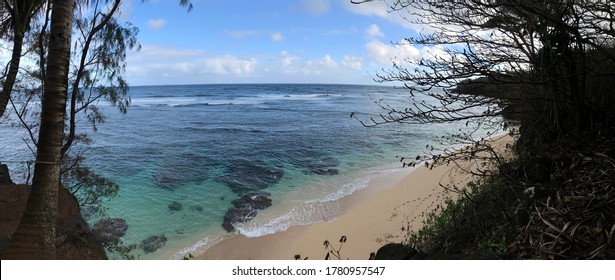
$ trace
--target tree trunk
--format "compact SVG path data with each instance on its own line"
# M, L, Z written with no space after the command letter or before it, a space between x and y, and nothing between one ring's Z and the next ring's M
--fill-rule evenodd
M60 181L61 152L63 139L66 110L68 78L74 0L54 0L52 6L52 13L49 46L49 52L42 104L41 122L36 160L31 193L22 219L7 249L3 252L2 259L56 259L55 250L56 235L55 230L57 211L57 198Z
M12 54L8 73L6 78L3 84L2 90L0 94L0 118L4 115L17 75L19 67L20 62L23 43L24 33L20 31L16 24L14 34L14 38Z

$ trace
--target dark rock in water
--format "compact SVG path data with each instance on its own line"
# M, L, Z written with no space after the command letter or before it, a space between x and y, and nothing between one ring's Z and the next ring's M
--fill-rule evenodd
M192 154L183 154L169 160L153 175L156 186L163 189L173 191L189 182L200 181L206 180L208 177L209 171L219 164L214 160L203 156Z
M284 175L283 170L267 166L263 163L258 161L236 160L231 162L227 170L223 175L219 176L216 180L226 185L234 192L242 196L232 201L234 207L228 209L224 217L223 227L226 231L231 232L235 230L234 224L243 223L252 219L256 216L256 210L262 210L272 205L271 194L260 190L279 182Z
M194 211L201 212L203 211L203 207L200 205L195 205L189 208Z
M179 174L174 174L169 171L165 170L157 172L154 176L155 180L157 186L163 189L173 191L180 187L182 181L177 177L174 176L179 176Z
M100 221L93 225L92 230L97 238L102 242L110 242L116 240L121 237L124 236L128 228L128 224L124 219L118 218L107 218Z
M224 218L223 227L226 231L231 232L235 230L234 224L246 222L253 219L257 214L256 210L261 210L271 206L272 204L271 193L260 191L258 192L253 192L245 194L239 198L232 201L234 208L229 208Z
M235 230L235 228L233 224L246 222L252 219L256 216L256 210L245 208L240 209L236 208L229 208L224 216L224 220L222 226L227 232L231 232Z
M254 193L250 193L246 194L239 198L234 200L231 202L236 208L241 209L245 208L250 209L261 210L271 206L272 204L272 199L270 198L271 194L267 192L256 192Z
M150 253L154 252L165 245L167 241L166 235L162 234L164 235L156 236L151 236L147 238L141 242L141 247L145 253Z
M252 191L256 191L264 189L280 181L284 174L283 170L266 166L262 162L242 160L236 160L231 162L227 171L216 179L216 181L223 183L229 187L234 192L240 194Z
M3 164L0 164L0 185L12 185L14 184L11 179L10 176L9 170L7 165Z
M321 175L334 175L339 174L339 170L334 167L339 166L340 162L338 159L329 156L325 156L325 154L319 154L315 152L308 152L306 151L302 154L307 154L307 156L300 156L299 158L295 158L291 159L291 163L302 170L304 174L313 174L313 173Z
M312 169L312 173L314 173L320 175L335 175L339 174L339 170L334 168L330 168L322 167L320 168L316 168Z
M381 247L376 253L375 260L408 260L418 253L416 249L410 247L402 244L391 243Z
M180 203L176 201L173 201L172 203L168 205L168 207L171 212L175 212L180 211L183 209L183 205Z

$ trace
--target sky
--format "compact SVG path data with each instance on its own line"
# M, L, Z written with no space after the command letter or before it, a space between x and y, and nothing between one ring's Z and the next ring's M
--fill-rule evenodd
M132 85L202 84L213 83L324 83L347 84L373 84L375 75L392 66L392 59L417 58L428 55L431 50L420 46L396 45L391 42L402 42L407 36L415 36L421 27L413 25L403 19L404 13L390 13L386 2L378 1L356 5L347 0L192 0L193 7L192 12L178 5L178 0L129 0L124 2L119 17L141 29L138 38L142 49L128 52L126 80Z
M414 67L403 59L429 58L444 53L437 47L413 46L403 39L431 30L427 27L412 24L404 18L409 16L408 11L392 12L386 2L391 0L377 0L360 4L354 4L347 0L191 0L193 10L179 6L179 0L124 0L117 18L139 28L138 40L141 48L127 53L125 78L131 86L150 85L233 83L314 83L337 84L375 84L374 79L378 73L382 74L393 65L393 61L402 66ZM0 60L4 64L10 60L12 43L2 40L0 44Z

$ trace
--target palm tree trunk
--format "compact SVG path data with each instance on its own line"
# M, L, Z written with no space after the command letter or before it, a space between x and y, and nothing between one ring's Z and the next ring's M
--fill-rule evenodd
M1 259L56 259L55 245L56 239L55 227L56 223L58 189L60 185L60 169L62 144L63 140L66 110L72 24L73 16L74 0L53 0L47 71L42 102L41 124L39 134L38 146L32 188L23 217L9 245L3 254Z

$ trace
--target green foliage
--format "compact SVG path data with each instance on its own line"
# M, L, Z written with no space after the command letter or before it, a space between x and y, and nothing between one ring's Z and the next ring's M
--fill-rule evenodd
M478 254L498 256L505 253L506 243L513 235L512 228L506 228L501 225L507 223L507 217L511 216L514 210L505 206L513 204L517 196L503 177L491 177L479 182L472 182L468 184L464 195L455 200L451 199L446 199L440 212L435 210L427 214L423 227L417 232L410 232L408 240L409 246L426 253L435 254L463 254L467 255Z
M480 127L487 120L502 116L519 121L520 136L515 145L516 160L510 164L496 159L500 174L487 173L479 182L469 184L458 200L445 200L443 208L427 214L424 228L409 236L409 245L427 253L442 254L492 254L500 256L516 246L517 258L612 258L615 204L611 170L613 166L613 139L615 135L615 93L615 44L614 5L609 1L420 1L400 0L389 3L393 11L403 10L417 17L417 23L430 23L432 32L405 39L404 44L440 47L445 54L412 61L410 68L394 62L392 69L376 76L383 81L401 81L410 90L411 102L406 109L391 108L384 103L378 103L385 111L380 119L371 120L372 124L397 123L473 123ZM470 153L446 153L441 157L432 157L436 163L481 158L470 149ZM466 134L446 136L465 140L462 144L473 146L481 142ZM526 190L539 190L543 198L525 197ZM425 95L439 102L424 102Z
M89 167L82 165L83 157L72 158L70 157L65 157L64 162L72 165L66 169L62 175L62 182L63 186L76 196L82 209L89 209L89 215L104 216L106 209L104 206L104 202L116 196L119 191L120 186L114 182L96 173Z

